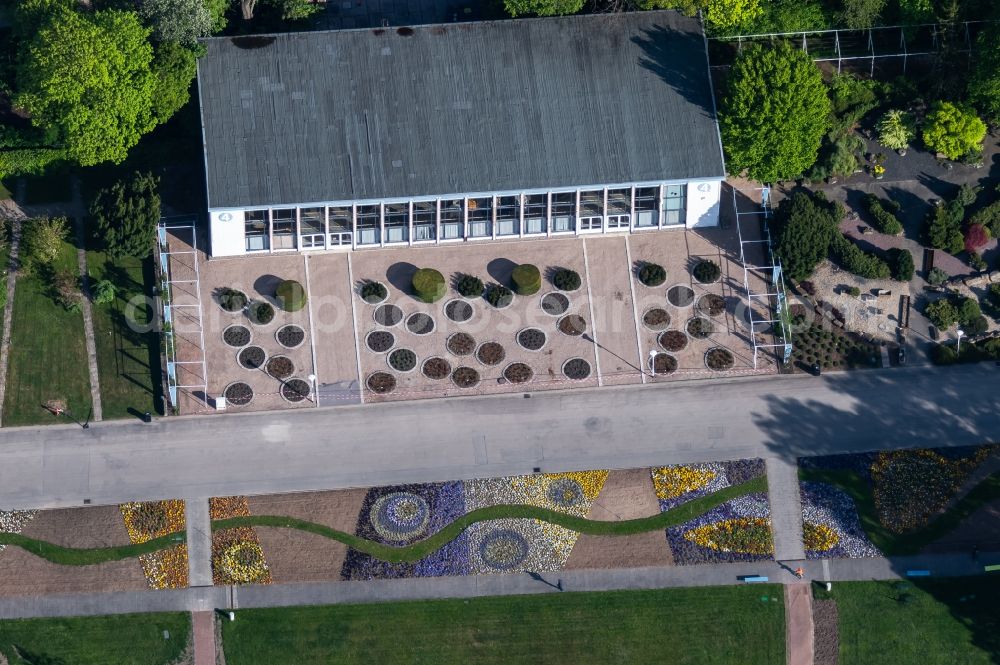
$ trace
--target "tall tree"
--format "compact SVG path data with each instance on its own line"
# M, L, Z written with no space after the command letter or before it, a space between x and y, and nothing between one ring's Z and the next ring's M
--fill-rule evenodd
M843 0L844 8L842 14L843 21L846 26L853 29L865 29L871 27L876 24L882 11L886 5L886 0Z
M191 84L196 74L197 58L203 51L203 47L199 45L194 48L189 48L175 42L163 42L156 47L152 68L156 80L152 102L152 112L157 122L162 124L171 117L189 101Z
M987 24L977 39L974 50L974 68L968 83L968 94L973 105L994 125L1000 124L1000 28L995 24Z
M149 255L152 249L157 225L160 217L160 199L157 191L158 179L149 173L135 173L129 180L117 182L109 188L99 192L92 204L90 212L97 222L98 235L110 257L116 259L128 256L143 258Z
M527 15L548 16L573 14L579 11L583 6L585 0L504 0L504 7L512 17Z
M57 3L40 24L37 32L22 46L17 69L18 92L14 98L14 105L28 113L34 126L54 131L66 149L68 156L84 166L107 161L121 162L131 147L156 124L151 109L155 81L150 69L153 51L148 39L150 31L141 24L135 13L112 10L83 13Z
M704 0L704 16L706 24L715 32L724 33L737 33L748 27L764 13L759 0Z
M736 174L746 172L750 178L764 182L771 182L793 178L807 170L816 160L822 138L828 126L831 104L819 70L805 53L782 41L774 47L756 45L746 48L733 65L727 80L727 87L720 111L720 127L730 172Z
M139 13L153 29L153 35L159 41L175 42L188 46L196 44L198 38L209 34L213 25L213 18L203 0L142 0L139 4Z
M922 137L927 146L953 160L958 159L980 148L986 133L985 123L971 111L949 102L938 102L932 108L925 120Z

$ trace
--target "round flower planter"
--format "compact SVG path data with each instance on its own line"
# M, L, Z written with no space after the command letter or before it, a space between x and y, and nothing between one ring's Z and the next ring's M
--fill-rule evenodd
M382 296L370 295L366 298L359 289L358 293L358 297L365 303L372 306L375 306L384 302L388 297L388 289L383 286L384 292Z
M244 292L237 289L227 288L221 288L215 299L217 303L224 312L235 314L244 310L249 302L248 298Z
M249 304L246 310L247 317L251 324L258 326L266 326L274 322L276 312L273 306L269 303L262 301L254 301Z
M451 376L452 381L458 388L465 389L473 388L479 384L480 380L480 376L478 371L472 368L464 366L460 366L454 370Z
M377 325L388 327L393 327L399 324L404 319L404 314L401 308L394 304L388 303L377 306L373 313L373 319Z
M654 331L659 331L664 330L670 325L671 319L670 315L664 308L658 307L654 307L646 310L643 314L642 321L645 328Z
M526 560L530 552L530 546L527 540L519 533L511 529L498 529L487 534L479 544L479 552L481 560L490 568L501 571L508 571L515 568Z
M418 364L418 360L416 354L412 350L404 348L397 348L388 355L386 360L389 367L394 370L401 373L408 373L414 370Z
M716 317L725 312L726 302L722 296L715 294L705 294L699 298L697 306L698 312L710 317Z
M579 505L585 501L585 493L583 488L577 480L569 477L564 477L551 481L545 495L556 506L563 508L572 508Z
M447 378L450 374L452 369L450 364L445 358L437 357L432 357L425 360L422 365L421 370L422 374L427 378L433 380L441 380Z
M224 389L223 394L228 404L235 406L245 406L251 403L254 397L254 393L251 387L244 382L232 382Z
M236 355L237 363L243 368L249 370L256 370L262 368L265 364L267 357L265 351L261 347L255 346L247 346L238 351Z
M455 323L464 323L470 320L474 313L474 307L470 302L460 299L454 299L447 302L444 307L444 311L446 318Z
M431 510L425 498L410 492L392 492L376 499L369 512L369 520L376 533L385 540L397 543L402 543L422 535L426 532L431 516Z
M658 376L671 374L677 370L678 363L675 357L667 353L661 352L657 352L654 356L648 359L648 366L653 373Z
M486 366L495 366L502 363L506 356L505 348L497 342L493 341L488 341L479 345L475 353L477 360L482 364Z
M396 389L397 383L395 377L387 372L374 372L367 377L366 381L366 385L371 392L376 394L383 395L392 393Z
M252 333L249 327L239 324L233 324L224 329L222 336L224 343L231 347L237 348L241 348L249 344L252 340Z
M280 390L281 397L286 401L290 403L298 403L303 401L310 396L311 390L309 383L305 380L300 378L292 378L282 383Z
M560 316L568 310L570 305L570 299L564 294L560 292L550 292L541 297L540 306L545 313L551 316Z
M533 371L531 367L525 363L515 362L507 365L503 371L503 378L512 384L523 384L531 381L533 377Z
M305 338L305 331L299 325L289 324L278 329L275 334L275 339L278 344L284 348L293 349L302 345Z
M715 327L711 320L699 316L691 318L687 323L686 331L692 338L699 339L705 339L715 332Z
M686 308L693 304L695 297L694 291L689 287L682 284L671 286L667 293L667 300L670 305L679 308Z
M585 319L581 316L577 314L571 314L562 317L557 324L557 328L561 334L573 337L581 336L586 331L587 325Z
M546 345L547 337L544 332L536 328L523 328L516 336L516 341L519 346L526 350L536 352L541 350Z
M390 332L386 330L375 330L370 332L366 335L365 342L366 347L373 352L378 353L385 353L394 347L396 341L394 335Z
M428 314L422 312L418 312L410 315L406 320L406 329L412 334L420 336L427 335L433 332L436 326L434 319Z
M727 349L720 347L715 347L707 351L704 358L705 364L708 369L715 371L726 371L732 368L735 363L735 359L732 353Z
M514 293L508 289L505 293L496 297L496 303L491 301L490 293L497 287L488 287L484 296L484 300L493 308L497 310L503 310L512 306L514 301Z
M467 356L473 353L476 347L475 339L471 335L461 332L457 332L449 336L446 342L446 347L449 352L457 356Z
M696 264L692 269L692 275L696 281L702 284L709 284L717 282L721 279L722 274L721 269L718 264L711 260L703 259Z
M589 362L582 358L571 358L564 362L561 369L564 376L568 379L574 381L581 381L587 379L591 374L592 370Z
M689 342L688 337L683 331L677 330L668 330L658 334L657 341L658 345L665 351L670 352L677 352L682 350L687 347Z
M295 371L295 366L291 359L286 356L277 355L269 358L265 365L265 371L272 377L276 379L283 380L291 376Z

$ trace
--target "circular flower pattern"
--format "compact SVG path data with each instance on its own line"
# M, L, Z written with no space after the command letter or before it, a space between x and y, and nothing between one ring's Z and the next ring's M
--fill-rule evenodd
M235 543L225 550L219 557L217 564L226 575L236 583L254 583L267 575L268 570L260 543L242 541Z
M403 542L422 535L426 531L430 518L430 509L426 499L409 492L394 492L378 498L372 506L369 516L370 522L377 533L386 540L396 542Z
M555 480L549 484L547 495L550 501L557 506L567 508L575 506L585 500L584 491L581 485L574 479L568 477L564 477Z
M529 551L529 546L527 541L522 535L511 529L500 529L487 534L480 543L480 554L483 561L488 566L497 570L510 570L516 567L528 557Z

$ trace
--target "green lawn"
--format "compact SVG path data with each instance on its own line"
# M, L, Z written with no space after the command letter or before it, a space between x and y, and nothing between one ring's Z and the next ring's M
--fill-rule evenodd
M223 641L227 665L304 665L396 663L440 665L602 664L755 665L785 663L784 611L781 588L777 585L747 586L496 597L454 600L237 611L236 622L223 622Z
M0 653L7 657L11 665L24 665L38 663L49 665L168 665L180 656L188 641L191 627L189 615L185 613L164 613L51 619L10 620L0 621ZM169 631L169 639L164 638L164 631Z
M923 582L902 592L892 582L856 582L834 583L832 598L836 599L839 615L840 665L985 665L995 663L1000 659L1000 612L997 608L997 599L1000 592L1000 576L957 578ZM903 594L909 594L909 602L904 602Z
M87 418L91 405L83 320L80 312L69 312L54 302L48 292L48 285L37 276L20 276L17 281L13 311L10 353L3 420L5 426L55 422L56 418L41 407L49 399L64 399L73 414L80 420ZM65 242L55 269L77 270L76 249Z
M152 279L150 262L131 258L112 262L101 252L91 251L86 255L92 288L101 279L107 279L114 283L117 291L116 300L108 305L93 305L93 318L103 416L106 419L134 416L147 411L162 413L160 394L159 337L155 332L146 329L152 317L151 301L140 300L138 306L128 304L136 296L145 296L147 275Z

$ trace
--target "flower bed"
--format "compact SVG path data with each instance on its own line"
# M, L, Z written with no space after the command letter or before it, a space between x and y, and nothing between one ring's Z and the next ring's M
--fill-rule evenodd
M265 364L266 358L266 353L260 346L247 346L237 353L237 363L245 369L252 370L260 369Z
M412 334L421 336L429 334L435 330L435 320L429 315L422 312L418 312L409 316L406 321L406 328Z
M270 572L258 537L253 527L237 527L212 532L212 560L213 584L218 585L245 584L268 584L272 581ZM210 519L215 520L250 516L250 511L246 497L236 496L211 498L209 502Z
M533 377L533 371L530 366L524 363L516 362L507 366L503 372L503 377L509 382L513 384L521 384L529 382Z
M684 349L688 344L688 337L683 331L677 330L667 330L658 336L657 341L660 347L669 352L676 352Z
M223 339L224 343L231 347L238 348L246 346L252 339L252 335L250 329L245 326L238 324L234 324L227 327L223 332Z
M721 277L721 268L716 262L706 259L702 259L696 264L692 270L692 274L696 281L703 284L707 284L717 282Z
M391 332L384 330L375 330L370 332L366 335L365 342L366 346L372 351L376 353L384 353L390 350L395 344L395 337Z
M25 525L36 515L36 511L24 511L15 510L11 511L0 511L0 533L9 533L16 534L20 533ZM0 552L2 552L6 546L0 543Z
M500 344L494 341L485 342L479 346L476 352L476 358L483 364L487 366L494 366L499 364L505 359L506 355L504 347Z
M586 330L587 325L585 320L582 316L575 314L570 314L559 319L557 326L558 330L562 333L569 336L581 336Z
M724 562L768 560L774 557L767 495L763 493L753 493L731 500L684 524L665 530L676 564L681 565Z
M552 316L558 316L563 314L568 310L570 303L569 299L565 294L558 292L551 292L541 297L540 306L544 312Z
M441 380L448 377L451 372L451 365L446 359L439 357L432 357L425 360L422 366L422 372L425 377L434 380Z
M759 459L742 460L699 464L675 465L652 468L651 473L654 487L659 503L661 512L727 487L740 484L764 475L765 469L763 460Z
M224 396L228 404L235 406L246 406L253 400L254 394L252 388L247 384L243 382L232 382L224 389Z
M310 394L311 390L310 385L306 380L299 378L292 378L282 383L280 390L281 397L291 403L299 403L306 399Z
M529 351L539 351L545 346L547 339L546 333L536 328L525 328L517 333L516 340L519 346Z
M692 318L687 322L686 329L687 333L693 338L698 339L705 339L714 333L714 324L708 319L700 316Z
M270 324L273 320L275 315L274 307L269 303L261 301L256 301L251 303L247 309L247 316L252 324L263 326Z
M273 356L266 362L266 372L272 377L280 380L290 377L295 371L295 366L291 359L286 356Z
M367 377L366 381L366 385L371 392L381 395L388 394L395 390L397 383L395 377L386 372L374 372Z
M283 347L291 349L296 348L304 342L305 334L304 330L299 325L289 324L278 329L276 333L276 341Z
M665 330L670 324L671 318L669 314L665 309L658 307L654 307L645 311L642 318L643 324L646 328L655 331Z
M669 354L661 352L657 352L648 362L650 368L653 373L657 375L667 375L672 373L677 370L678 364L677 359L673 356Z
M239 290L228 287L221 287L217 293L217 302L224 311L232 313L241 311L247 305L248 301L246 294Z
M401 308L393 303L379 305L373 312L373 320L379 325L387 327L393 327L397 325L403 320L404 314Z
M862 528L854 502L847 493L827 483L801 482L800 489L803 523L804 542L807 559L878 557L883 555L871 542Z
M714 371L725 371L731 369L735 363L735 359L732 353L728 350L721 347L715 347L706 352L705 359L705 363L708 368Z
M456 323L461 323L466 322L473 317L474 310L473 305L467 301L456 299L447 302L444 309L446 317L450 320Z
M453 371L452 376L452 381L458 388L466 389L475 387L480 382L480 376L478 371L470 367L460 366Z
M582 358L571 358L564 363L562 367L562 373L568 379L575 381L585 380L591 375L591 366L589 362Z
M667 301L675 307L682 308L689 307L694 301L695 294L691 288L685 285L676 285L667 290Z
M473 337L467 333L459 332L451 335L446 342L446 347L449 352L457 356L466 356L471 354L476 348L476 343Z
M388 355L387 360L388 366L397 371L404 373L412 371L417 366L417 356L412 350L404 348L397 348Z
M715 294L705 294L698 301L697 309L701 313L711 317L716 317L720 315L725 311L726 305L726 301L722 296Z
M156 538L183 531L186 526L184 500L166 500L165 501L124 503L119 506L131 544L140 544ZM188 586L188 555L186 543L182 542L175 547L139 556L140 564L150 588L156 590L163 589L184 588Z

